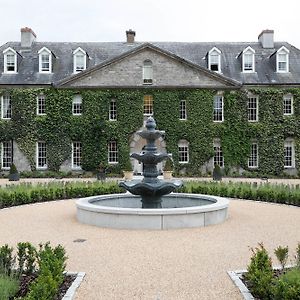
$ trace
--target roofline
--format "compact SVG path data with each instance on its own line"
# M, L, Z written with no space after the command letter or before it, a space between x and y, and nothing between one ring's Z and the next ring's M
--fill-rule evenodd
M208 76L219 81L229 84L233 86L241 86L241 83L237 81L232 79L216 73L200 66L187 60L172 53L164 49L162 49L150 43L145 43L135 48L125 52L120 55L115 57L112 59L99 64L95 66L80 73L72 75L69 77L55 83L55 86L59 87L64 85L77 79L87 76L95 71L100 69L106 66L108 66L121 60L140 51L144 49L149 48L162 54L178 61L204 73Z

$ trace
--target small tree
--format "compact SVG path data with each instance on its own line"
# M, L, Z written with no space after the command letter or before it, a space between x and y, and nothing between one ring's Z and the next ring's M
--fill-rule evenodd
M173 163L171 159L169 157L166 161L164 168L164 171L173 171Z
M274 251L275 254L277 258L281 265L282 269L283 271L287 262L288 256L288 246L284 247L278 246Z
M19 173L14 163L12 163L10 167L9 174L9 181L17 181L21 178L20 177Z
M18 174L18 171L14 163L13 162L10 166L9 174Z

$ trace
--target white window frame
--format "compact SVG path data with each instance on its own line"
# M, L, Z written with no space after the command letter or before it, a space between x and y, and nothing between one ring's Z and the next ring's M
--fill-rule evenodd
M283 96L283 114L286 116L292 115L294 114L293 99L293 95L291 94L287 94ZM286 112L287 110L287 106L291 106L290 107L290 112ZM286 100L290 101L290 105L287 104L286 101Z
M47 146L46 142L42 141L38 141L37 143L36 141L36 169L39 170L46 170L48 168L47 163L48 163L47 160ZM44 150L46 154L45 157L40 157L40 144L42 144L43 145L45 150ZM39 159L43 159L45 160L45 164L43 166L39 165Z
M112 121L117 121L117 106L116 99L111 99L109 105L109 120Z
M151 60L148 59L143 62L143 84L146 85L152 85L153 83L153 64Z
M13 48L9 47L3 51L4 59L4 73L7 74L16 74L17 72L17 53ZM8 55L13 55L14 57L14 70L8 70L8 58L7 60Z
M276 56L276 72L281 73L288 73L289 71L289 52L290 52L286 47L282 46L278 51L277 49ZM280 70L279 66L281 61L279 59L280 55L285 55L285 59L286 58L284 62L286 63L286 68L284 70Z
M186 140L180 140L178 143L178 163L181 164L185 164L189 163L189 142Z
M248 95L247 104L248 120L248 122L254 123L259 121L258 117L259 115L259 97L256 95ZM250 106L249 108L251 99L256 99L256 106L255 108L251 107ZM255 116L255 120L250 120L250 116L253 115L249 112L252 110L256 109L254 110L256 110Z
M45 73L47 74L52 73L52 53L48 48L44 47L38 51L39 59L39 73ZM46 55L48 58L49 68L47 69L43 69L43 63L42 58L43 60L43 55Z
M80 47L77 48L77 49L73 51L73 73L76 74L81 72L85 70L86 70L87 64L87 55L86 51L85 51ZM83 56L83 68L78 68L78 64L77 62L78 56Z
M284 142L284 168L286 169L290 169L295 168L295 144L293 139L289 138L286 138ZM288 157L290 157L291 164L289 165L286 164L287 159L287 148L291 148L288 150L290 155L288 155Z
M258 147L258 143L256 141L251 143L250 154L250 155L248 159L248 168L253 169L257 169L258 167L259 160Z
M143 112L144 116L152 116L153 114L153 96L151 95L144 95L143 98Z
M179 112L180 114L179 119L182 120L187 120L187 108L186 104L187 104L186 100L180 100L180 112Z
M76 142L72 142L72 153L71 158L72 156L72 162L71 166L72 170L82 170L82 143L77 141ZM75 160L80 163L75 163Z
M46 96L43 94L39 94L37 97L37 115L46 115ZM43 101L40 101L41 100ZM43 111L45 112L42 112Z
M224 168L224 157L222 149L220 140L219 139L215 139L213 142L214 153L213 162L214 167L216 164L219 165L220 168Z
M72 113L74 116L78 116L82 115L82 96L79 94L75 95L74 94L72 101ZM78 107L78 106L79 104L80 106L80 111ZM79 110L80 112L78 112Z
M224 120L224 99L223 95L215 95L213 98L213 122L218 123L223 122ZM221 100L221 108L215 106L215 104L217 100ZM219 115L221 112L221 120L219 120Z
M211 49L208 54L208 66L209 70L210 70L217 73L221 73L221 51L217 48L215 47ZM212 56L216 53L215 57L216 56L218 56L218 61L217 66L218 64L218 70L213 70L211 69L212 63Z
M10 95L8 94L4 94L3 96L2 94L1 101L1 119L10 120L12 116L12 100ZM10 117L5 117L4 110L4 100L9 100L10 110Z
M118 145L116 140L112 140L108 142L108 163L111 164L118 164Z
M3 141L1 144L1 168L4 170L9 170L11 165L13 161L13 145L12 141ZM7 150L8 148L10 153L10 157L8 156L7 155L6 161L8 161L8 165L6 166L4 166L4 160L5 156L4 153L6 150L4 151L5 147ZM7 165L7 162L6 163Z
M255 71L255 51L252 47L248 46L247 48L243 50L242 55L242 72L245 73L254 73ZM247 69L245 68L246 60L246 55L251 55L252 57L252 68L251 70L247 68Z

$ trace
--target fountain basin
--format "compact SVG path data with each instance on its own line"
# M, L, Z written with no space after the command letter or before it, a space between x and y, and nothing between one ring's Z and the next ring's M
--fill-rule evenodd
M125 194L118 194L95 196L80 199L76 201L77 209L77 218L79 222L96 226L103 227L123 229L153 229L157 230L183 228L200 227L222 223L227 219L228 199L215 196L201 195L195 194L172 193L162 197L162 204L163 208L155 209L141 209L141 197L127 193Z

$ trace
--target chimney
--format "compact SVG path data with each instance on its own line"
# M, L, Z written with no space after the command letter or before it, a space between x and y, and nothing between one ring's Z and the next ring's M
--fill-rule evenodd
M25 27L26 28L21 28L21 47L23 48L27 48L31 47L32 43L35 41L36 37L36 35L31 28Z
M127 43L134 43L135 39L135 36L136 32L130 29L127 31L126 30Z
M258 37L258 40L261 44L263 48L274 48L274 30L270 30L266 29L268 30L263 30Z

